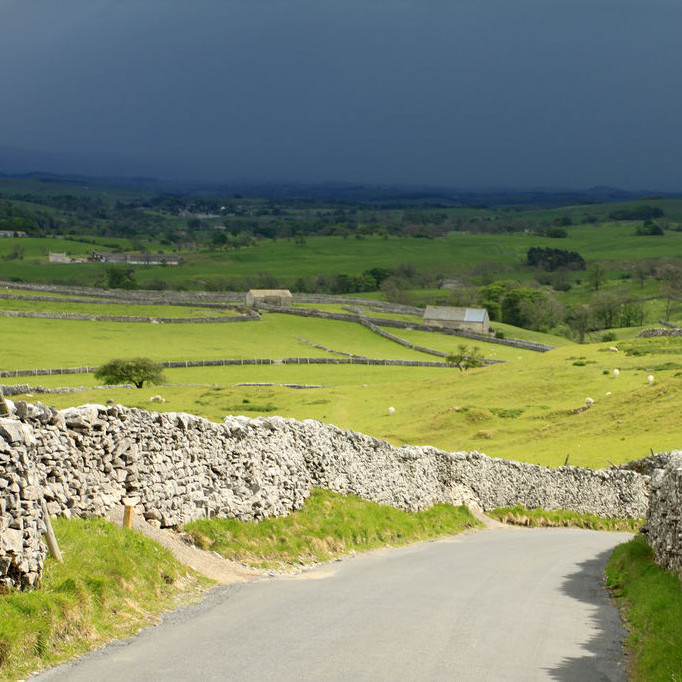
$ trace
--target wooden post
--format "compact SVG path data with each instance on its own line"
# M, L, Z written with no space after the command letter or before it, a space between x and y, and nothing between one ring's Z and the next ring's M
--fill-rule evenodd
M124 507L123 527L128 529L132 528L133 512L135 506L127 504Z
M41 501L41 505L45 527L45 536L49 551L55 560L59 563L63 563L62 555L55 535L54 534L47 506L44 497Z
M133 516L134 509L135 505L139 503L139 498L133 497L124 497L121 501L124 506L124 513L122 527L128 529L132 528Z

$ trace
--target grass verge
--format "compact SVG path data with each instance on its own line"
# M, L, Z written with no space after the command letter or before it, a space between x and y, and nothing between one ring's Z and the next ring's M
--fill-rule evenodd
M607 581L626 621L629 633L625 644L632 657L631 662L630 679L637 681L682 681L682 589L678 576L654 565L652 551L642 536L638 536L629 542L618 546L614 551L606 569Z
M64 564L59 564L48 558L45 565L41 589L28 592L11 591L0 596L0 679L17 679L34 670L57 664L113 639L132 635L142 627L155 621L161 612L195 600L210 582L178 563L166 549L136 533L123 530L102 519L76 519L68 521L62 518L54 520L53 525L64 556Z
M588 513L577 513L572 511L562 510L549 511L541 509L527 509L519 504L512 507L500 508L487 512L489 516L505 523L530 527L573 527L593 530L623 532L637 532L645 519L615 518L606 518Z
M466 508L441 504L420 512L406 512L363 500L353 495L346 496L328 491L315 489L301 510L282 518L266 519L257 523L226 519L198 520L184 527L199 546L215 551L229 559L249 564L261 568L284 568L307 563L321 562L351 552L368 550L388 545L396 546L458 533L481 525Z

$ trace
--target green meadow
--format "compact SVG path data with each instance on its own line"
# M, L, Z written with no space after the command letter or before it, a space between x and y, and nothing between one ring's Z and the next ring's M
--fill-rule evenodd
M337 236L309 236L302 245L291 239L264 239L252 245L229 251L213 250L188 251L182 254L186 261L181 266L134 266L135 277L141 286L158 279L176 287L202 288L209 282L229 282L231 278L257 277L261 273L267 273L290 285L299 277L314 277L323 273L346 273L354 275L375 267L389 268L408 263L420 272L446 277L455 277L470 272L475 265L484 263L495 268L500 279L513 272L515 279L530 279L531 273L522 270L528 249L534 245L578 251L588 263L597 261L621 267L640 259L682 257L682 232L668 231L662 236L636 236L634 224L626 222L606 222L595 225L578 225L567 228L567 238L558 240L525 233L474 234L455 232L432 239L398 236L372 236L361 239L350 239ZM17 244L24 250L23 259L4 261L2 278L29 281L100 282L105 275L106 263L47 264L49 251L65 251L75 256L84 256L94 249L133 249L131 240L94 238L83 241L49 238L0 239L0 259L9 254ZM170 250L171 246L150 242L142 242L153 253Z
M61 407L89 402L113 402L144 408L195 413L220 422L226 414L275 415L300 419L311 418L374 435L397 445L408 444L433 445L446 450L478 450L492 456L557 466L569 459L570 464L603 467L678 447L680 434L673 416L682 408L682 338L617 340L618 354L607 349L615 342L583 345L505 326L505 334L558 343L554 351L538 353L492 343L471 343L468 339L411 330L391 330L411 342L448 352L461 343L478 346L484 356L504 360L501 364L460 372L456 368L344 365L249 365L166 369L166 385L134 389L97 389L93 374L55 375L4 379L5 383L27 383L32 386L90 386L94 389L79 393L39 395L31 397ZM430 360L439 359L393 343L354 323L265 313L262 322L210 323L183 325L0 318L3 347L0 364L3 369L50 368L101 364L115 357L148 356L157 361L240 358L341 357L301 342L302 338L334 350L385 359ZM159 406L149 400L158 393L167 401ZM314 385L320 388L294 389L285 384ZM595 402L588 410L578 411L589 397ZM268 383L272 386L242 386L249 383ZM654 374L654 384L647 383L647 375ZM395 415L388 416L388 406L395 407Z

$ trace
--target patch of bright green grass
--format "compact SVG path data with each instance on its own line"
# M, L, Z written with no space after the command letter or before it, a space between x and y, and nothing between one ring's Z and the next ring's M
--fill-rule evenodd
M636 532L642 525L644 519L618 518L605 518L589 513L580 513L564 510L527 509L520 504L512 507L500 508L488 512L489 516L505 523L530 527L574 527L593 530L621 532Z
M241 314L233 309L184 306L117 304L100 303L92 299L88 302L36 301L24 299L6 299L0 298L0 310L17 311L81 314L97 316L135 316L153 318L161 317L166 318L223 317L231 317Z
M166 549L134 532L121 529L101 519L54 519L53 525L65 561L61 565L48 557L45 564L42 588L26 592L12 591L0 596L0 679L16 679L34 670L59 663L115 638L130 636L144 626L155 622L161 612L198 598L209 581L179 564Z
M628 626L627 648L632 655L630 675L632 680L644 682L682 681L682 590L679 577L655 565L652 551L642 536L638 536L629 542L616 547L606 569L607 583L617 601Z
M246 413L254 417L260 412L238 409L245 398L257 406L277 406L277 415L299 419L311 418L375 436L394 444L432 445L447 451L479 451L491 456L552 466L562 465L570 454L570 464L599 468L643 457L650 453L680 448L679 422L673 418L682 408L682 375L675 369L656 371L654 385L648 385L642 357L601 351L609 344L579 346L580 356L595 362L577 367L568 358L578 358L575 345L501 364L460 372L456 369L349 365L296 365L209 367L167 370L167 380L174 384L205 384L150 387L139 390L111 389L74 394L36 396L30 397L61 408L89 402L104 403L108 400L135 407L195 413L220 422L227 413ZM6 382L58 385L95 383L92 375L20 377ZM276 386L236 386L248 382L316 384L324 388L298 390ZM577 413L588 396L595 400L590 409ZM157 393L168 401L161 405L148 402ZM653 366L661 364L655 353L645 359ZM394 416L388 416L388 406L396 408ZM615 367L621 372L617 378L612 375ZM677 341L682 353L682 338Z
M70 367L99 365L115 357L149 357L156 361L211 359L310 357L333 357L328 353L303 343L299 338L333 349L374 358L424 360L424 355L388 340L355 323L279 314L265 314L262 321L229 323L179 324L175 325L83 321L48 319L0 318L0 334L3 338L2 369L24 369ZM49 343L26 343L30 339L49 339Z
M315 489L301 510L282 518L266 519L259 522L244 522L232 519L198 520L184 527L200 546L217 552L229 559L264 568L280 568L304 563L321 562L351 552L368 550L388 545L397 546L462 532L481 525L464 506L437 505L423 512L407 512L366 501L352 495L345 496L328 491Z

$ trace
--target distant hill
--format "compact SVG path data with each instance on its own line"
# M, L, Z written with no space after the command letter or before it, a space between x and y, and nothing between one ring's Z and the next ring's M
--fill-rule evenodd
M0 145L0 179L36 181L48 185L128 186L155 192L211 197L237 195L247 198L263 198L272 200L291 199L348 203L368 203L378 208L417 206L436 208L516 208L520 210L634 201L653 196L665 198L682 198L682 193L667 193L650 190L632 191L605 186L582 189L558 188L491 188L469 189L415 185L384 185L340 182L336 183L213 183L167 180L143 174L132 177L114 172L105 175L88 171L112 159L95 156L84 158L18 150ZM108 164L112 169L123 166L122 160L114 159L115 163ZM85 168L85 172L78 172L76 168Z

